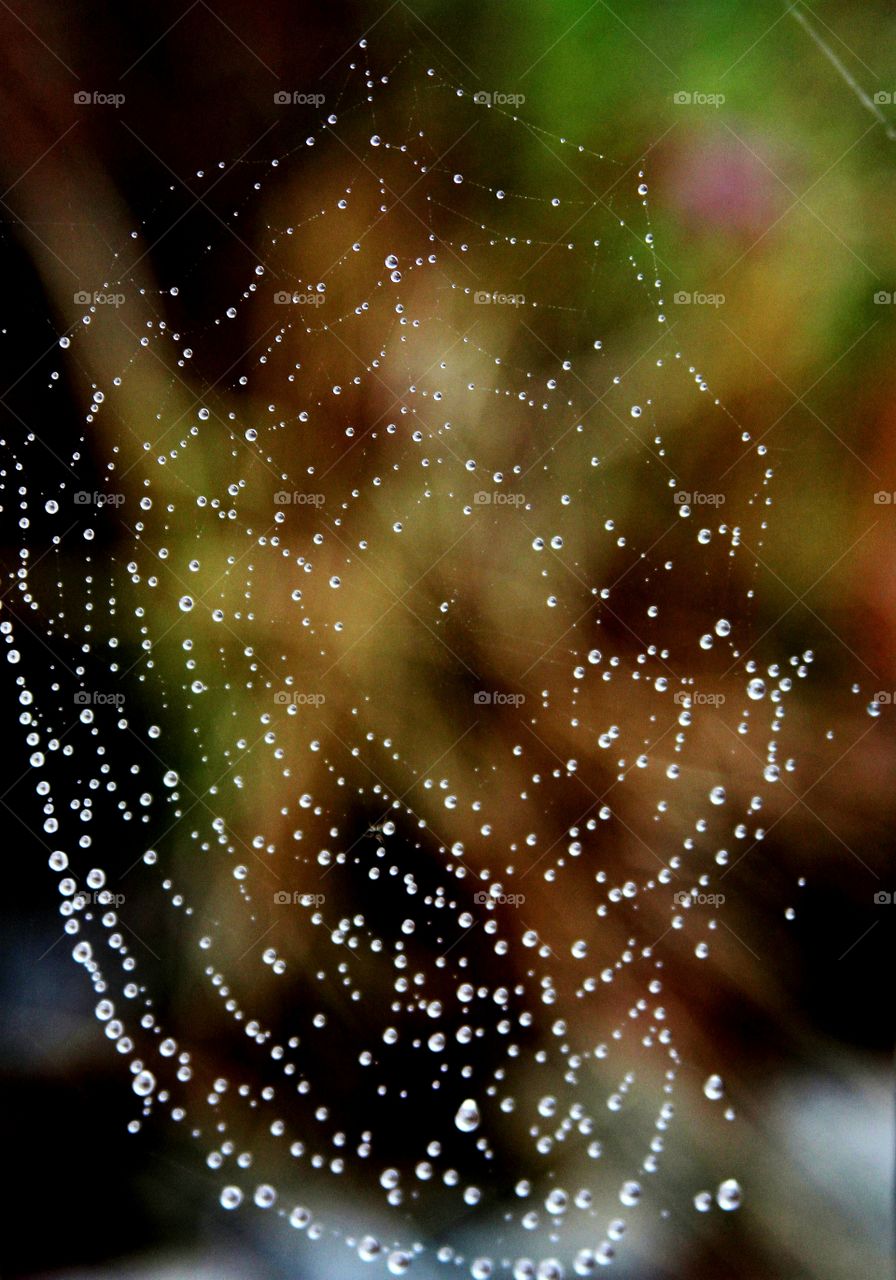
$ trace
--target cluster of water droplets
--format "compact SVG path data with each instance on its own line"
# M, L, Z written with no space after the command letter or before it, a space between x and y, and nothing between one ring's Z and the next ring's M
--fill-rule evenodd
M189 1130L219 1182L223 1209L274 1213L308 1240L340 1238L356 1258L398 1275L445 1263L475 1278L588 1276L612 1262L643 1215L661 1223L673 1193L660 1176L675 1123L681 1053L665 1001L667 950L686 938L687 965L708 959L718 926L717 877L762 840L764 795L795 765L780 745L786 701L813 661L808 651L759 664L748 627L753 589L731 598L732 565L762 545L769 502L767 460L670 337L643 171L632 171L472 97L437 69L408 65L416 114L399 129L390 74L371 69L365 44L353 57L345 108L325 111L300 149L252 172L241 229L287 170L300 169L301 188L284 186L239 295L196 334L171 317L190 280L139 295L140 320L90 307L58 341L46 394L60 396L59 360L91 388L82 439L45 482L37 433L6 441L5 510L17 508L21 553L1 625L70 953L94 989L96 1020L131 1077L135 1133L157 1111ZM743 469L726 504L702 505L676 415L707 414L720 454ZM601 325L601 280L620 271L657 335L633 368ZM205 984L201 1029L165 1006L152 957L179 947ZM226 325L259 313L257 341L217 385L194 385L189 371ZM700 746L722 689L732 735L764 744L736 757L747 800ZM539 138L556 162L546 190L517 189L500 164L517 133ZM95 344L124 319L134 327L127 358L101 383ZM689 1191L696 1211L737 1209L742 1190L723 1168L715 1188ZM466 691L428 749L414 726L439 715L437 683ZM409 708L389 681L418 656L429 676ZM175 929L128 917L131 886L178 920ZM484 721L494 729L473 764L458 764L455 744ZM712 1073L693 1107L725 1106L722 1077ZM489 646L506 656L500 687L475 657ZM695 601L700 627L663 622L681 600ZM243 1046L226 1070L210 1048L217 1034ZM162 376L167 396L146 416L142 396ZM434 122L462 141L445 159ZM465 128L495 141L466 155ZM644 816L643 837L629 830L632 809ZM370 633L394 614L382 643Z

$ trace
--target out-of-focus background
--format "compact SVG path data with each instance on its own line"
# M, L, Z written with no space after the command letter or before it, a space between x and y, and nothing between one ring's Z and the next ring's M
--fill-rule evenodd
M686 974L669 1002L690 1009L694 1072L721 1059L738 1108L738 1163L750 1195L738 1215L697 1216L687 1202L668 1237L670 1253L619 1269L634 1277L837 1277L880 1274L891 1247L891 910L873 896L896 890L890 859L895 754L886 714L869 718L863 709L876 691L896 693L896 580L892 568L896 481L892 344L896 317L896 139L896 20L885 4L747 5L686 0L668 9L645 3L431 3L295 5L273 0L254 10L223 0L145 6L13 4L0 13L7 66L2 82L3 386L13 434L29 417L20 377L73 318L72 291L107 278L109 251L199 170L243 160L234 188L249 188L254 160L291 151L292 183L277 199L309 216L318 196L299 126L272 109L273 94L333 77L364 34L390 61L406 48L470 89L523 95L525 119L613 159L606 191L643 158L670 320L735 420L763 442L775 473L750 634L779 640L787 653L814 649L813 677L787 727L788 749L804 768L773 836L742 870L738 940L715 954L705 992L688 992ZM256 1225L225 1216L190 1144L171 1129L132 1139L123 1130L131 1109L77 973L59 945L40 849L28 833L27 783L5 794L9 852L22 851L6 897L9 943L3 981L6 1028L0 1048L9 1175L2 1273L11 1277L295 1276L285 1245ZM240 288L248 259L198 264L180 235L157 241L132 273L150 290L207 270L209 291ZM126 363L129 342L113 328L67 393L72 412L41 428L60 446L84 412L86 385ZM602 306L634 353L642 338L622 253L601 280ZM508 187L539 191L558 170L545 141L533 130L516 136ZM133 425L168 392L147 361ZM437 754L416 709L404 725L426 762ZM171 1005L189 999L191 974L171 974ZM702 422L697 396L679 407L682 432ZM480 659L497 674L503 655L485 631ZM329 153L328 180L350 173L352 156ZM123 94L121 105L74 102L76 93ZM13 566L18 533L5 524L4 565ZM366 669L359 656L346 687L363 689ZM617 479L636 494L642 461ZM171 303L171 324L204 321ZM219 246L227 235L210 212L207 231ZM709 1165L714 1136L694 1136ZM287 220L271 198L270 221Z

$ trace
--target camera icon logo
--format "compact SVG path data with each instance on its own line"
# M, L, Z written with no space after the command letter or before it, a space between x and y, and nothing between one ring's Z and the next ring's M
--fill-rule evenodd
M891 705L893 701L893 694L888 691L878 691L873 696L873 701L879 705Z
M673 103L677 105L684 105L692 103L693 99L692 93L685 91L678 91L673 96Z
M877 305L888 305L893 302L894 296L892 292L886 291L877 291L874 295L874 303Z
M74 293L73 298L75 305L84 306L89 306L93 300L92 295L89 291L81 290Z
M673 502L678 506L689 505L691 501L691 494L688 492L679 490L673 496Z
M92 493L85 491L77 491L74 495L74 501L76 505L86 505L90 503L92 499Z
M292 897L290 893L285 891L276 891L273 896L275 904L291 904L292 900Z
M278 91L273 94L274 103L278 105L288 105L291 101L291 94L286 91Z
M682 305L690 304L692 299L691 293L686 291L678 291L673 296L673 300L675 304Z
M886 91L877 91L874 95L873 101L879 105L888 105L893 103L894 99L893 93Z
M274 501L275 505L287 505L291 503L292 495L287 491L277 491L274 495Z
M484 91L478 91L473 96L473 102L479 105L491 105L491 94Z
M893 896L891 892L885 891L877 891L874 895L874 904L881 905L891 904L893 900Z
M474 505L489 505L491 502L491 494L487 491L477 491L474 497Z
M292 300L292 294L288 291L281 291L274 292L274 304L283 305L290 304Z
M489 705L492 701L492 694L486 691L477 691L474 695L473 699L474 705Z
M891 505L893 501L893 497L892 493L885 491L879 491L874 494L874 503L878 505Z
M74 93L73 98L74 103L79 105L90 104L91 100L91 93L84 91L79 91Z
M90 703L91 699L91 695L87 692L82 690L75 693L74 698L74 703L77 705L86 705Z

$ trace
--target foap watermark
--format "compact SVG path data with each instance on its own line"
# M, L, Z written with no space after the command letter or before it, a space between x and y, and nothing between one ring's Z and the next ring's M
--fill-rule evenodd
M724 294L681 291L676 291L673 296L673 303L677 305L689 305L718 307L725 304L726 298Z
M322 93L297 90L274 91L273 98L275 105L310 105L321 108L327 97Z
M876 691L872 697L872 702L880 706L887 705L893 705L896 694L892 691Z
M125 103L125 95L121 93L108 93L100 91L76 91L73 95L73 100L76 105L109 105L118 108Z
M518 107L523 105L526 100L525 95L516 93L510 93L499 91L477 91L473 96L473 102L479 105L494 106L509 106Z
M476 491L473 501L475 506L489 506L487 505L521 507L525 505L526 500L523 494L511 492L497 491Z
M474 895L474 902L481 905L492 906L498 904L517 906L523 905L526 900L524 894L506 894L502 892L488 891L477 891Z
M124 293L108 293L101 291L78 290L74 293L73 298L75 305L82 306L92 306L107 305L117 307L124 305L125 297Z
M873 896L874 905L888 905L893 903L894 899L893 892L881 890L875 892Z
M884 290L877 290L873 296L873 300L876 305L892 305L896 300L896 293Z
M525 295L520 293L505 293L498 291L477 290L473 294L473 300L475 305L521 306L525 306L526 300Z
M291 291L281 290L274 293L274 303L278 305L320 306L324 304L327 298L323 291Z
M877 491L874 495L873 500L876 505L893 505L896 501L896 493L885 491Z
M125 901L125 895L121 893L111 893L108 889L95 890L97 891L80 889L73 894L72 901L77 909L85 909L91 905L120 907Z
M273 895L274 903L280 905L298 905L320 907L326 902L326 895L319 893L305 893L297 891L292 892L284 891L275 891Z
M677 490L673 496L673 502L679 506L722 506L726 500L726 495L719 493L709 493L698 491L691 491Z
M724 694L714 693L705 693L699 690L681 691L674 692L673 703L686 707L704 705L716 707L724 705L726 698Z
M726 101L726 96L721 93L709 93L696 91L679 91L673 94L672 100L675 105L686 105L709 106L717 108L723 105Z
M279 491L274 494L274 503L279 506L290 505L305 505L319 507L324 505L325 497L322 493L311 493L299 491Z
M111 693L96 691L80 690L74 694L74 705L79 706L113 706L120 709L124 704L125 696L121 693Z
M873 96L874 103L880 105L892 105L896 100L896 93L888 91L876 91Z
M76 491L73 496L74 503L78 505L103 507L107 505L117 507L123 504L125 500L125 495L121 493L107 493L95 491Z
M696 905L706 905L717 906L725 903L725 894L678 891L673 896L673 901L676 905L686 908Z
M497 691L489 691L479 690L473 696L474 705L506 705L516 707L522 706L525 701L525 695L520 693L516 694Z
M274 693L274 703L278 705L287 705L300 706L307 705L317 707L322 706L326 700L325 695L318 693L299 692L282 690Z

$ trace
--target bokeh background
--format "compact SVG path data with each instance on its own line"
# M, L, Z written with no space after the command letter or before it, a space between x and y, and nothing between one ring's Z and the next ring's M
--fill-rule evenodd
M836 1277L881 1274L891 1249L891 927L873 892L896 888L891 866L894 748L886 714L870 720L863 712L873 690L896 690L892 504L874 498L896 491L893 427L896 153L895 20L885 4L827 3L799 7L828 51L784 5L602 3L429 3L242 6L203 1L133 10L107 4L4 6L2 205L4 385L11 433L28 419L28 380L17 381L72 315L72 283L106 278L109 252L177 180L249 152L272 122L272 91L317 83L364 33L391 49L414 48L466 86L524 94L526 118L629 165L646 156L653 224L668 290L724 296L721 305L670 307L718 395L765 445L776 473L754 633L772 629L789 651L815 650L813 677L788 727L789 749L818 783L808 803L795 805L749 868L738 931L749 945L719 948L708 993L693 998L691 1044L696 1065L712 1044L738 1103L738 1156L750 1199L737 1216L680 1214L667 1253L619 1268L629 1277ZM17 855L6 893L9 939L2 989L8 1025L0 1048L9 1175L4 1276L295 1276L282 1244L244 1221L225 1220L190 1145L159 1129L137 1142L123 1132L130 1105L93 1021L85 985L59 946L41 853L29 836L27 782L5 794L9 850ZM156 245L135 273L150 289L199 269L223 297L243 276L237 249L230 268L196 266L186 235ZM523 136L512 159L516 186L542 183L551 161L535 134ZM603 301L635 351L642 340L622 272ZM111 329L83 378L119 367L129 344ZM121 109L75 110L73 91L125 92ZM134 416L168 396L168 382L148 368ZM71 380L70 413L53 426L62 441L84 412L84 387ZM300 150L293 160L294 201L310 206ZM171 975L172 1005L189 993L189 975ZM12 565L17 535L4 525L4 562ZM674 101L679 94L723 96L716 104ZM694 1133L695 1151L716 1139Z

